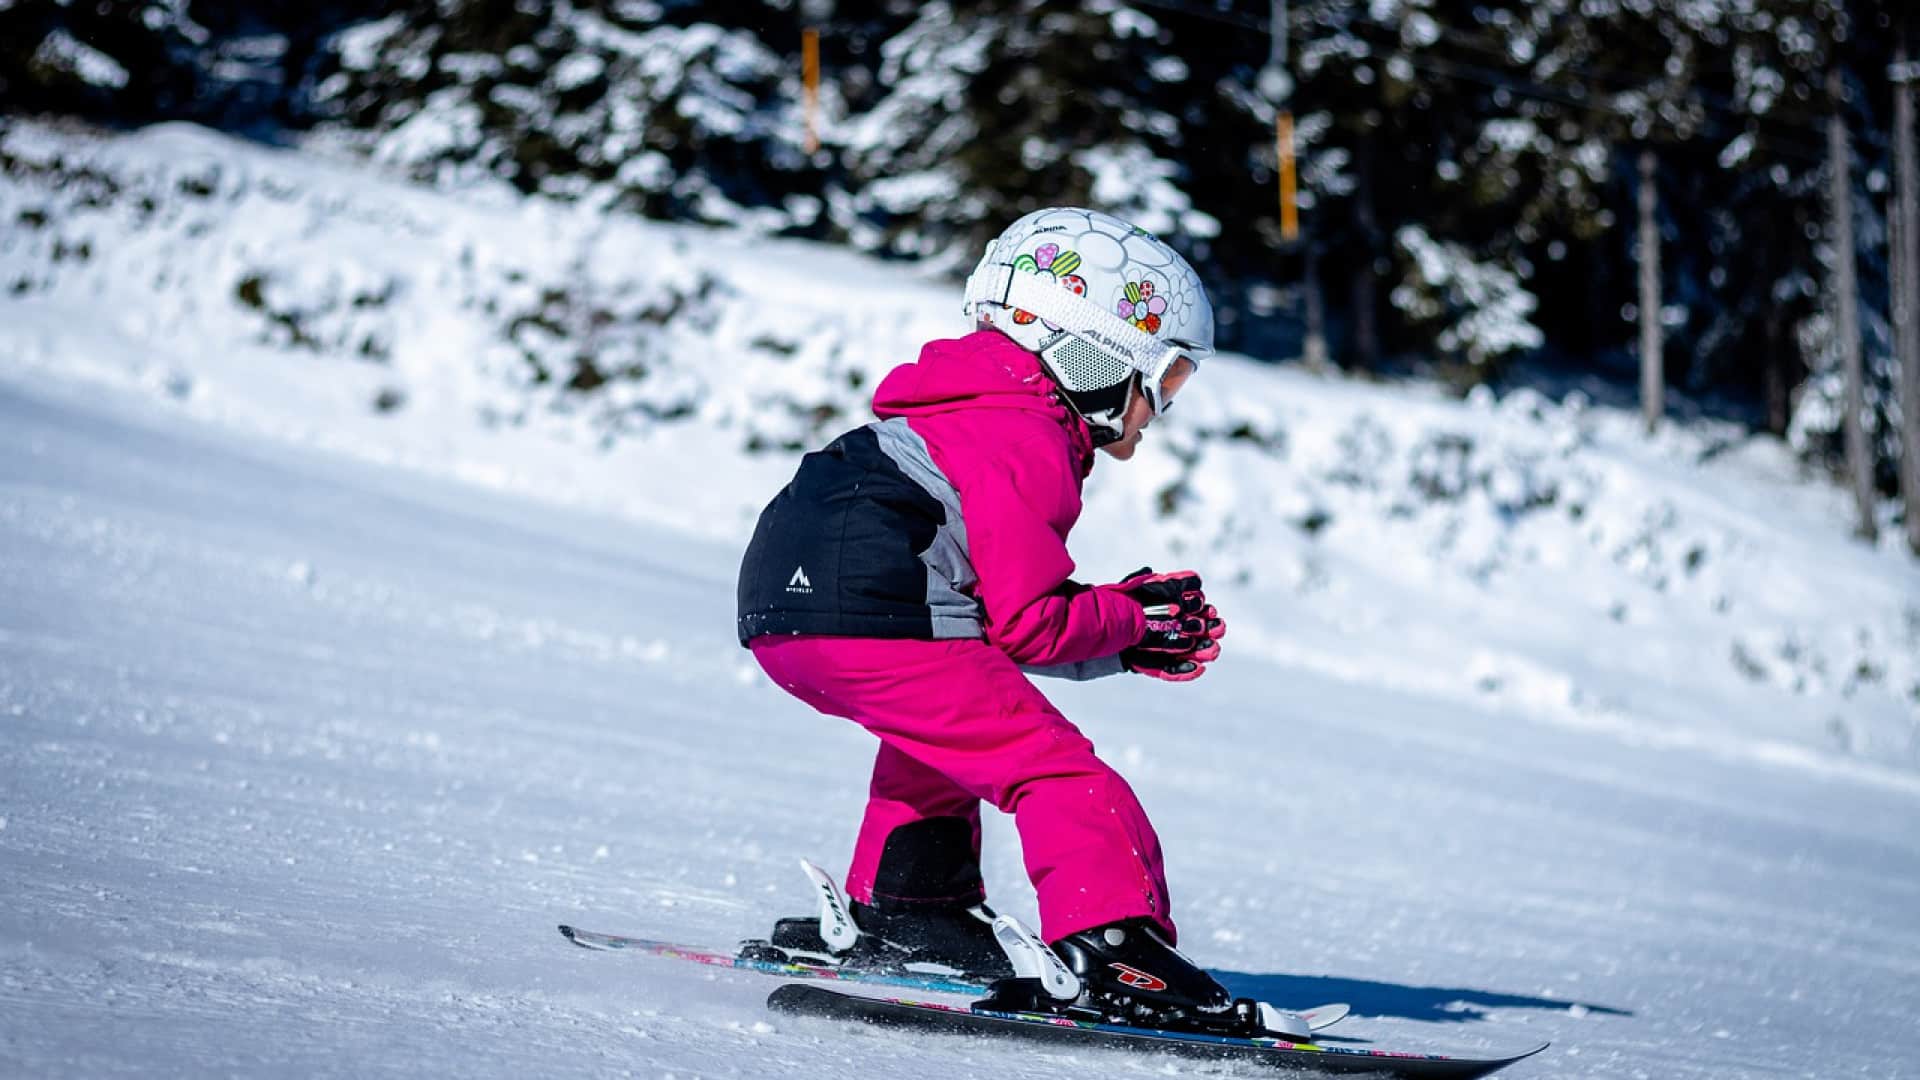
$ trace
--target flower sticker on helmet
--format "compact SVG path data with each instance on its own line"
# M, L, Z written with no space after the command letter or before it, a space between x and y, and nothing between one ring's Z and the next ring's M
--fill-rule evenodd
M1157 295L1153 282L1148 278L1125 284L1125 296L1116 303L1116 313L1131 322L1136 327L1150 334L1158 333L1162 324L1161 316L1167 311L1167 302L1164 296Z
M1051 275L1059 283L1077 295L1086 295L1087 283L1073 272L1081 267L1083 260L1074 250L1061 250L1060 244L1049 242L1039 245L1031 254L1023 253L1014 258L1012 264L1015 271ZM1036 321L1036 316L1024 310L1014 309L1012 317L1016 325L1029 325Z
M1049 244L1043 246L1036 254L1036 260L1040 268L1052 273L1058 278L1070 275L1081 266L1082 259L1077 253L1070 250L1061 253L1056 245Z

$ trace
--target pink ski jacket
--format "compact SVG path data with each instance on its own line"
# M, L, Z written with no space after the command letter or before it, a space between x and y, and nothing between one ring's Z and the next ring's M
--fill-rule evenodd
M878 421L848 433L803 460L795 478L764 511L741 568L739 634L743 643L769 633L939 639L981 637L1036 673L1088 678L1121 671L1117 653L1137 643L1145 629L1141 606L1115 589L1076 584L1065 539L1082 511L1082 485L1094 459L1085 423L1061 403L1036 356L995 331L926 344L918 361L895 368L881 383L872 402Z

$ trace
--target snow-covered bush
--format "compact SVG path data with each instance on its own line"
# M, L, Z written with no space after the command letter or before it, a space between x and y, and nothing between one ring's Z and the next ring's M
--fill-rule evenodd
M1539 348L1545 338L1529 319L1538 302L1509 269L1476 260L1459 244L1437 241L1418 225L1406 225L1394 237L1403 257L1404 277L1391 293L1392 303L1415 324L1437 328L1436 343L1443 352L1459 356L1476 367L1485 367L1512 353Z
M81 153L37 127L0 123L0 218L21 224L0 237L0 289L21 301L128 274L150 281L152 303L120 315L142 333L179 334L263 350L282 359L357 368L379 385L368 401L384 413L437 397L494 426L578 426L603 443L696 418L727 432L736 448L799 450L858 409L880 366L916 347L886 308L823 317L809 278L745 287L738 272L766 262L743 249L731 275L699 231L673 236L611 229L592 209L551 206L554 219L536 243L497 238L483 225L419 220L403 202L359 199L297 169L248 169L210 155L186 129L159 129L152 138L169 150L125 159Z

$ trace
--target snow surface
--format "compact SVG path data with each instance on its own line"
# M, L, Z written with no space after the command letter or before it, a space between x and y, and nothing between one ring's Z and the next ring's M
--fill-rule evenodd
M171 127L106 139L14 122L0 133L0 949L0 1074L944 1076L1220 1073L1183 1064L853 1031L764 1012L764 978L566 947L555 922L720 946L808 906L796 856L842 866L862 799L870 741L770 688L732 639L732 575L750 518L805 448L852 422L879 372L952 327L953 289L832 251L596 217L584 210L478 192L453 200L341 165ZM1525 393L1451 401L1431 387L1349 384L1227 357L1210 366L1131 466L1096 470L1075 552L1095 579L1178 558L1207 572L1232 625L1226 659L1200 684L1047 686L1134 783L1165 839L1185 948L1244 992L1286 1004L1351 1001L1341 1034L1457 1050L1556 1044L1512 1077L1902 1076L1920 1052L1919 572L1904 555L1849 543L1840 495L1801 476L1784 447L1708 424L1676 425L1646 443L1624 413ZM1032 915L1011 827L988 824L987 873L1001 907ZM640 367L589 392L561 390L581 341Z

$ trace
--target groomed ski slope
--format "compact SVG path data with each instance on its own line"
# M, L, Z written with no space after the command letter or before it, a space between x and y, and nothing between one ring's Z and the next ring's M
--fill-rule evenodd
M850 1030L766 1013L764 978L568 947L556 921L717 944L806 906L796 855L842 864L871 746L852 726L815 717L764 683L731 639L731 546L215 429L96 387L5 379L0 391L0 1073L9 1076L284 1076L1062 1077L1193 1074L1200 1066ZM1555 1045L1505 1074L1520 1077L1897 1077L1920 1061L1920 784L1564 724L1544 724L1231 650L1190 688L1123 680L1057 690L1058 701L1129 774L1163 833L1187 949L1247 992L1284 1002L1351 1001L1353 1034L1450 1049ZM1010 827L990 819L987 872L1004 907L1031 915Z

